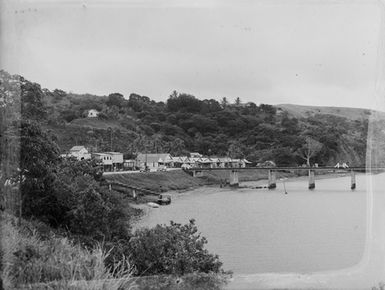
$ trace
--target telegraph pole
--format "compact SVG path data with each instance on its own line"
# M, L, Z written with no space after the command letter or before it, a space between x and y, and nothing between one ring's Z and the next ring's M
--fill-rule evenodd
M147 147L145 143L145 170L147 170Z
M110 150L112 153L112 138L113 140L112 136L113 132L112 133L112 129L113 128L109 127L108 128L110 132Z

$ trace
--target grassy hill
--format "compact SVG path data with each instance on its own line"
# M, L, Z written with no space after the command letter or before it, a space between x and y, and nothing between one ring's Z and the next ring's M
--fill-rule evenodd
M291 104L280 104L274 106L280 110L288 112L292 116L296 118L304 118L314 116L318 114L325 115L331 115L346 118L350 120L363 120L368 118L371 114L371 110L358 108L341 107L307 106Z

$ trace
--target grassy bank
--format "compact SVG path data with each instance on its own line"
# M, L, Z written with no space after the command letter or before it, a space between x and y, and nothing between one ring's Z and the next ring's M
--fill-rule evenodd
M205 177L199 178L195 178L185 172L181 170L174 170L176 171L158 172L135 173L107 175L104 177L108 180L115 181L127 184L132 186L149 190L157 192L173 190L182 190L199 186L214 184L219 181L209 178Z
M105 260L109 253L103 252L101 245L91 249L86 249L74 244L66 238L54 234L51 228L40 222L30 222L23 220L19 226L16 217L0 211L1 224L0 231L1 236L0 261L0 289L42 289L59 290L70 289L74 290L119 289L144 289L153 290L158 289L187 290L204 289L219 290L232 277L230 273L197 272L180 275L169 275L133 276L134 269L124 256L119 261L115 261L111 270L105 266Z
M104 261L108 255L99 246L89 251L70 242L67 238L56 236L50 231L49 227L41 223L34 223L23 221L18 227L16 218L2 211L1 216L1 278L4 289L117 289L128 288L135 283L132 277L130 268L124 259L115 263L112 271L106 268Z
M229 170L208 171L204 172L204 177L193 177L189 174L181 170L174 170L176 171L139 173L131 173L108 175L104 176L107 180L114 181L157 192L161 192L173 190L184 190L196 187L208 185L214 185L224 183L229 180ZM240 182L250 181L267 180L267 170L240 170L238 173ZM299 176L292 173L285 173L279 172L277 174L277 178Z

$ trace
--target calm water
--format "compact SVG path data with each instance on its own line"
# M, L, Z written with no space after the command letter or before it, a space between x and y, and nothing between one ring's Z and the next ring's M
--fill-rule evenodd
M357 190L350 191L350 177L316 180L316 189L312 191L307 190L307 180L296 180L284 183L289 194L283 194L283 183L279 180L276 190L253 189L203 188L174 195L172 204L155 209L148 207L148 213L136 227L153 226L159 223L167 223L171 220L185 224L191 218L195 219L199 230L208 240L208 249L220 256L226 270L232 270L236 273L281 272L308 272L337 269L355 265L361 258L365 244L366 210L366 175L357 175ZM249 185L254 185L257 183L243 183Z

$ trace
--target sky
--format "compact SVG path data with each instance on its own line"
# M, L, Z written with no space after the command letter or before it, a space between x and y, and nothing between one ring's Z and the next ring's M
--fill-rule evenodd
M212 98L219 100L224 97L231 101L238 97L244 102L275 104L288 103L307 105L358 107L382 109L385 105L382 82L377 81L382 78L384 48L380 34L384 35L384 7L380 1L368 0L333 1L247 0L179 0L51 1L37 1L1 0L0 68L14 74L19 74L52 90L56 88L69 92L103 95L118 92L127 97L133 92L158 101L166 101L172 91L191 94L201 99Z

